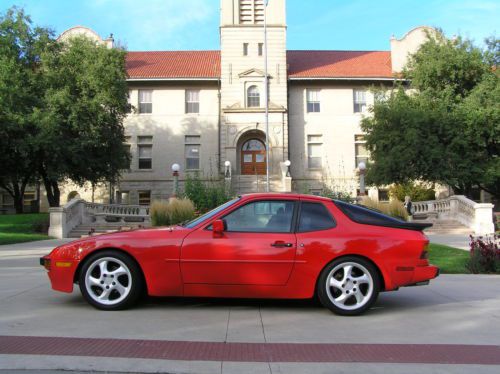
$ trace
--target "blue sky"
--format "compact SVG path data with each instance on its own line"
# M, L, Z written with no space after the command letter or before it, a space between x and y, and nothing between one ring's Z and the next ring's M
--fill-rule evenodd
M393 35L399 38L412 28L421 25L441 27L448 36L459 35L473 39L480 45L485 37L498 34L500 21L500 0L328 0L287 0L287 49L389 50L389 38ZM13 5L23 6L35 23L53 28L57 34L72 26L81 25L90 27L104 37L111 33L130 50L177 50L218 49L219 0L8 0L0 0L0 13Z

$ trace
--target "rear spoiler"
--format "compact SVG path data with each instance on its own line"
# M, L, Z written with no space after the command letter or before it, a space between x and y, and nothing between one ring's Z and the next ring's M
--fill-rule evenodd
M411 230L416 231L422 231L427 228L432 227L433 223L421 222L409 222L389 216L377 210L361 205L356 205L337 200L333 200L335 204L348 218L357 223L367 225Z
M432 227L434 225L431 223L424 223L406 222L403 222L399 223L378 224L375 225L380 226L395 228L406 229L416 231L423 231L424 229Z

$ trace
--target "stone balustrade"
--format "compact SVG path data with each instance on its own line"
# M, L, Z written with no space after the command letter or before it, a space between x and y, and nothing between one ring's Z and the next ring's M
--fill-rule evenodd
M49 235L58 238L66 238L72 230L81 224L90 224L94 223L103 225L107 222L121 222L125 224L133 222L141 222L147 225L150 221L149 210L149 206L133 205L105 204L101 204L88 202L82 199L73 199L62 207L53 208L49 208L50 220Z
M485 235L494 233L493 212L493 204L487 203L477 203L469 199L462 195L456 195L440 200L413 202L415 215L420 215L438 219L450 219L455 220L468 227L474 231L476 235Z

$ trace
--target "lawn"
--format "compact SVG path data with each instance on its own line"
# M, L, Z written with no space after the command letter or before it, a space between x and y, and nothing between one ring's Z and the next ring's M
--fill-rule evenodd
M457 274L470 273L465 266L470 256L469 252L464 250L439 244L431 243L429 249L429 262L434 265L438 266L443 274Z
M42 213L38 214L28 214L6 215L0 215L0 245L48 239L50 238L47 234L49 218L48 213Z

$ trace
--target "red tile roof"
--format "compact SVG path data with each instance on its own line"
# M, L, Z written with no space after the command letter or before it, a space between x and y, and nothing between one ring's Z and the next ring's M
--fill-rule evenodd
M327 51L291 50L287 52L287 60L289 67L288 74L289 78L319 78L323 77L332 78L390 78L393 76L391 66L391 55L390 51Z
M321 51L293 50L287 52L288 74L289 78L389 78L393 77L391 69L391 55L389 51ZM131 79L152 78L220 78L220 51L155 51L151 52L128 52L126 62L128 75Z
M220 78L220 51L152 51L150 52L128 52L126 59L126 66L129 77L133 79L144 78Z

